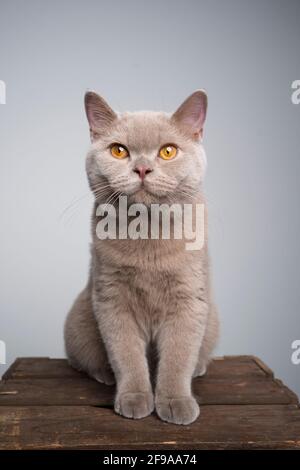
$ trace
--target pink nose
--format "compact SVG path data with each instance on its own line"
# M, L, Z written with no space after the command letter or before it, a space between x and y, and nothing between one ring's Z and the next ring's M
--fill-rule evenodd
M133 171L138 174L142 181L143 181L146 175L147 174L151 172L152 172L151 168L150 168L146 166L143 165L135 167Z

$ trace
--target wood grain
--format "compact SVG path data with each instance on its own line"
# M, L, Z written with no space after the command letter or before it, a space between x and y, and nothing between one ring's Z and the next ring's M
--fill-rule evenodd
M190 426L179 426L163 423L154 415L141 420L131 420L119 417L110 409L83 406L15 407L0 407L0 449L147 449L241 449L300 448L300 428L299 409L294 405L259 405L208 405L202 407L199 419Z
M18 358L7 371L2 378L4 380L16 378L64 378L69 377L73 378L80 377L85 377L85 374L79 372L70 367L66 359L52 359L45 357L40 358ZM229 377L244 376L244 375L264 378L269 374L257 363L258 359L251 356L227 356L223 357L217 357L210 363L205 377Z
M105 386L72 369L65 359L33 358L19 358L8 370L0 383L0 449L147 449L151 450L170 449L182 450L187 449L300 449L300 411L297 396L279 380L273 377L273 373L260 359L250 356L233 356L221 358L216 358L211 364L205 377L194 379L193 390L201 406L200 417L192 425L184 427L164 423L154 414L142 420L129 420L116 415L113 410L114 387Z
M0 383L0 405L15 406L46 405L75 405L112 406L115 388L98 383L94 380L85 377L80 379L76 378L30 379L11 379ZM193 380L193 390L199 404L284 404L297 403L297 397L273 380L256 380L252 378L244 377L227 379L203 377Z

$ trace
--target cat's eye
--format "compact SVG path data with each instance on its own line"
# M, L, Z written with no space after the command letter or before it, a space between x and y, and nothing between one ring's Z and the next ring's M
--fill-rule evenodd
M177 147L174 145L169 144L164 146L160 149L159 155L161 158L165 160L169 160L175 157L177 153Z
M128 150L123 145L119 144L114 144L110 147L111 155L114 157L119 159L123 159L130 155L129 154Z

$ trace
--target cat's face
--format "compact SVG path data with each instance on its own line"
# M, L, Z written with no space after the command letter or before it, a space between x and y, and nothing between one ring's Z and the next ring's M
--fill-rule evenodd
M198 189L204 175L206 163L205 153L201 142L207 104L206 94L202 91L195 91L180 107L173 115L161 112L151 112L147 111L117 114L110 108L104 100L94 93L90 92L86 94L85 102L87 115L90 126L92 145L87 158L87 172L90 185L96 196L101 200L108 200L111 195L111 203L120 195L128 195L130 202L143 202L147 204L155 202L178 202L189 200Z

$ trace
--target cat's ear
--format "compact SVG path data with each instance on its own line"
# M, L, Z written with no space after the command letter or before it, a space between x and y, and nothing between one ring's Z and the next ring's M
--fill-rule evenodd
M105 101L104 99L94 92L89 91L85 95L85 107L86 113L90 128L90 133L92 142L98 138L101 134L104 131L108 128L117 117L116 113L115 113Z
M207 96L204 90L197 90L186 99L176 111L172 116L172 120L173 120L188 133L189 133L196 139L201 138L203 134L203 128L206 116L207 106Z

